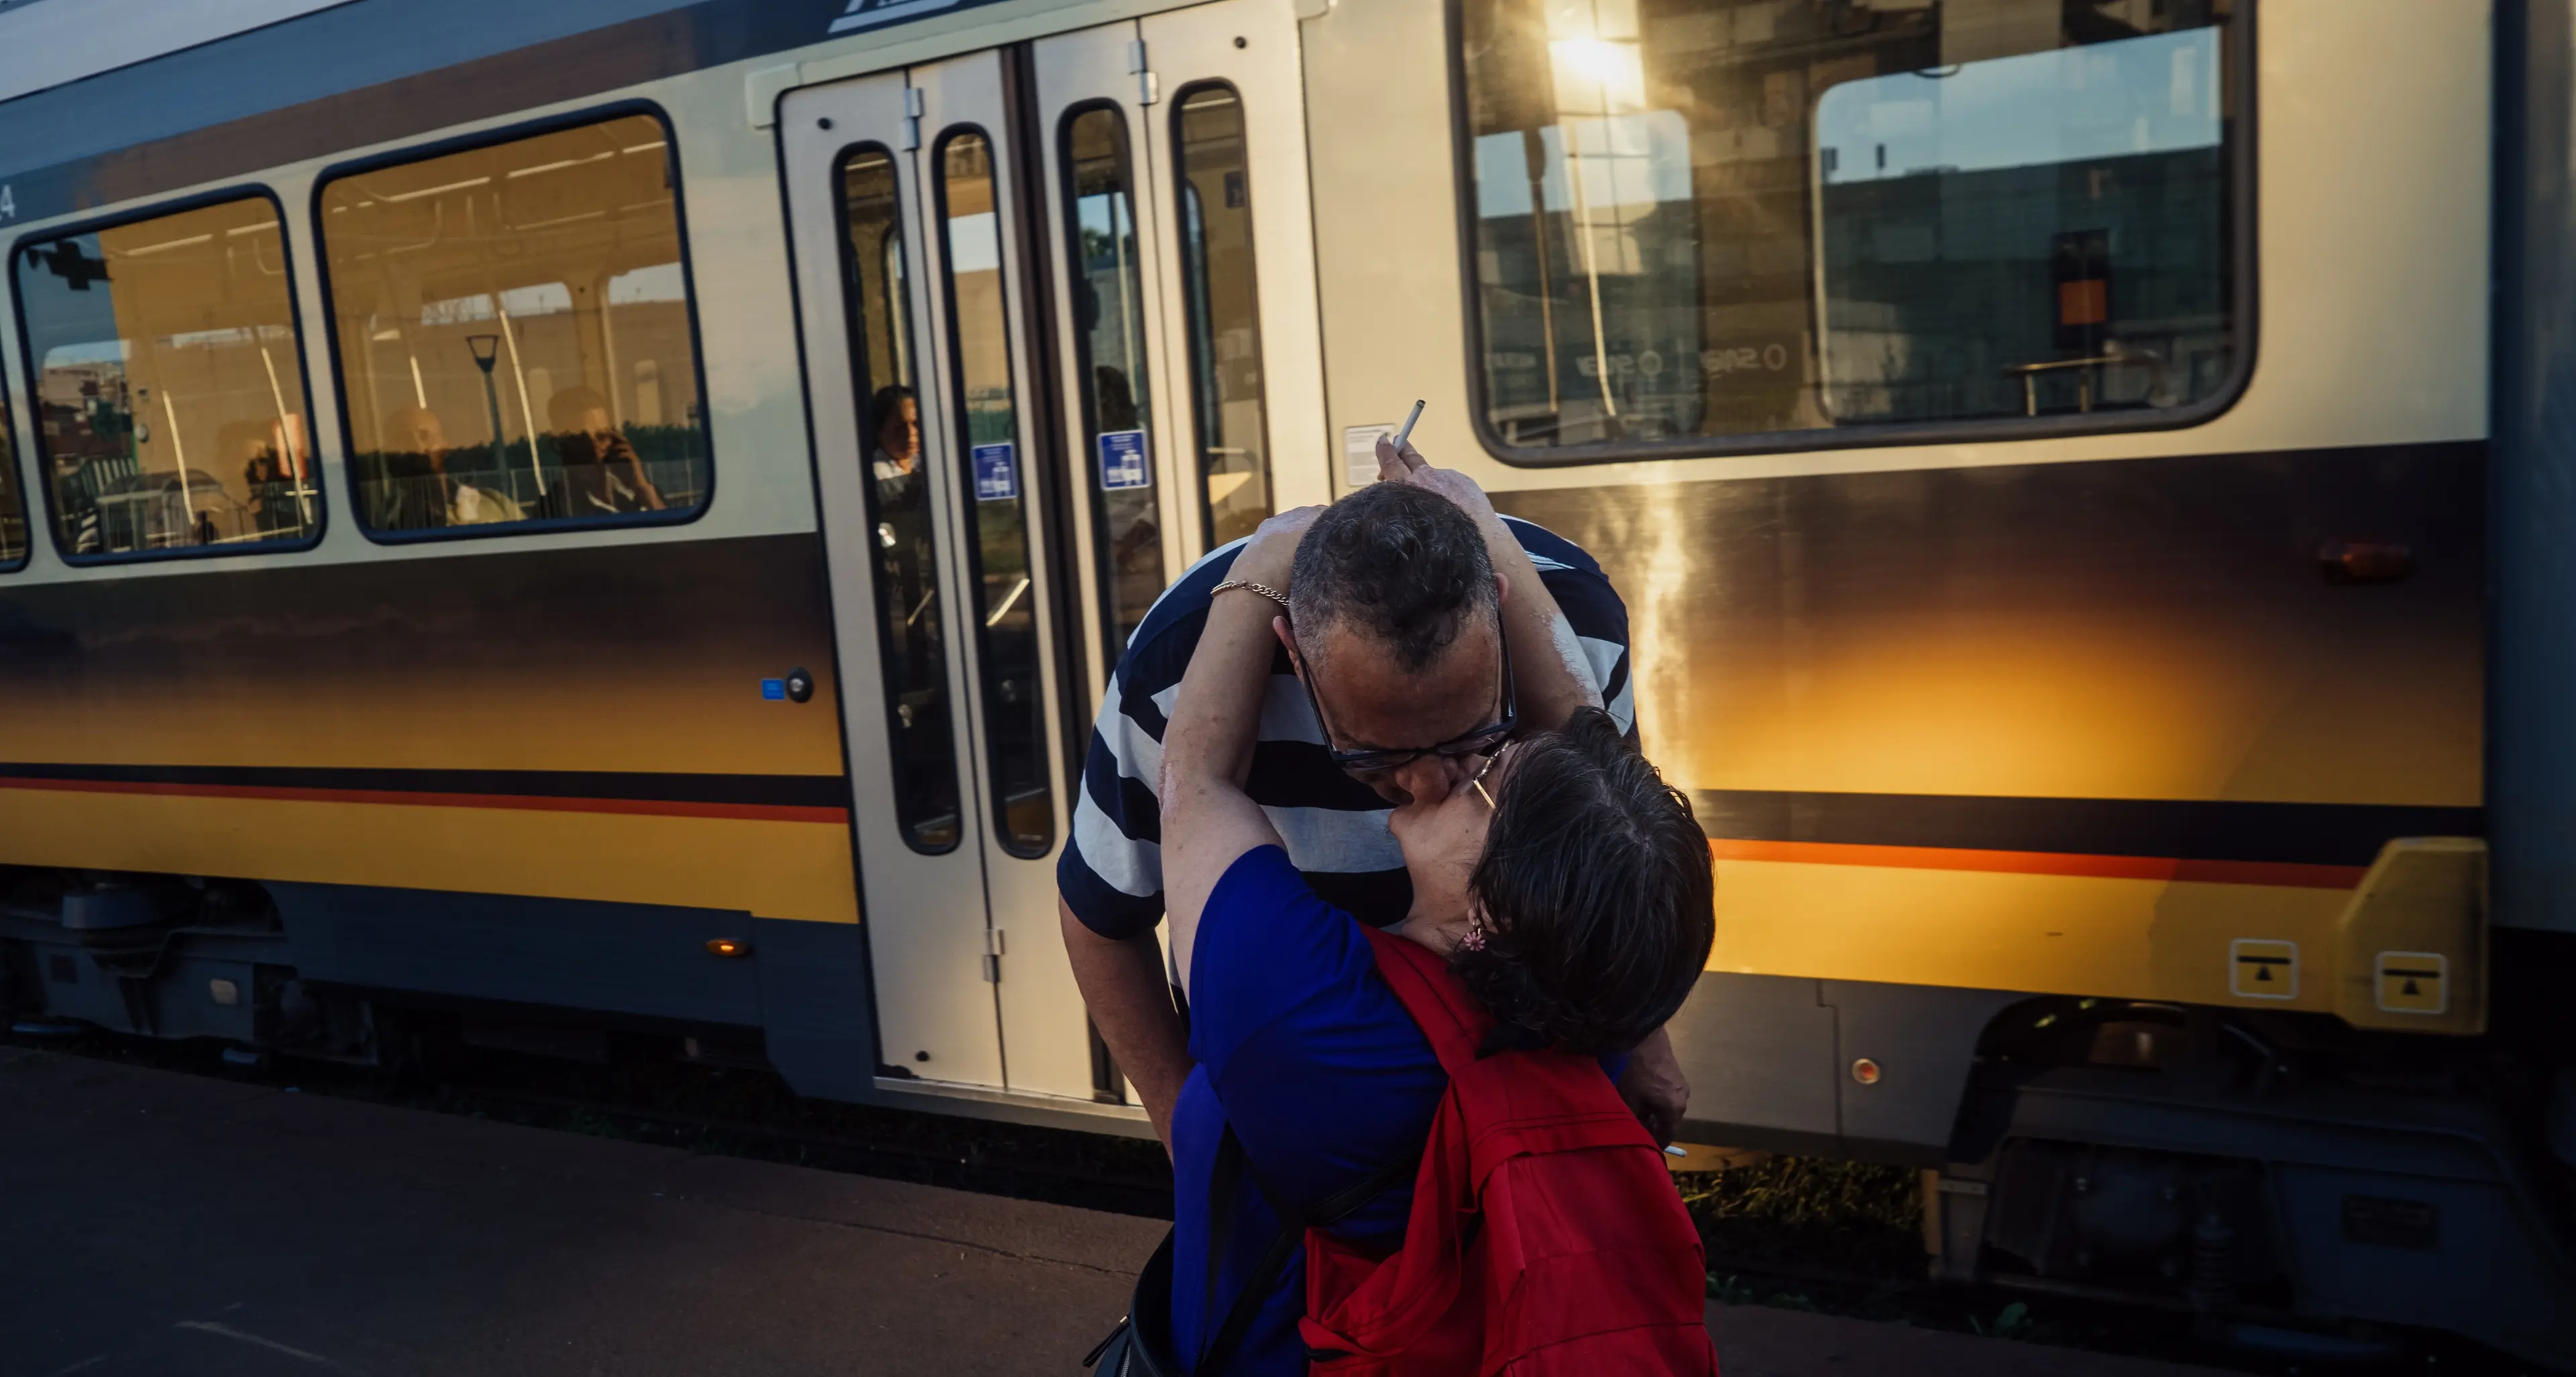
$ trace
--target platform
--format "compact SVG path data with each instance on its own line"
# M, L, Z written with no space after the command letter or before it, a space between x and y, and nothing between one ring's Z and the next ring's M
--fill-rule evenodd
M408 1110L20 1049L0 1051L0 1377L165 1377L169 1374L619 1377L910 1373L1079 1375L1079 1359L1121 1312L1130 1276L1164 1228L1151 1220ZM1711 1308L1728 1377L1817 1377L1858 1373L1993 1377L2180 1377L2201 1370L1760 1307Z

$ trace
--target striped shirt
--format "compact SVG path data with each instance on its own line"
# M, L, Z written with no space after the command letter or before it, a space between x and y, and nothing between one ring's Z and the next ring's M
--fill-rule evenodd
M1095 932L1118 941L1152 931L1164 915L1158 800L1163 736L1181 681L1204 627L1214 586L1224 580L1244 541L1212 551L1164 591L1132 636L1107 689L1090 741L1070 838L1058 863L1059 889L1071 911ZM1412 891L1400 851L1388 829L1389 804L1332 764L1320 726L1283 650L1275 654L1246 789L1284 841L1291 859L1325 901L1382 927L1403 920ZM1634 728L1626 608L1597 563L1580 548L1531 522L1505 517L1565 617L1557 629L1562 648L1624 731Z

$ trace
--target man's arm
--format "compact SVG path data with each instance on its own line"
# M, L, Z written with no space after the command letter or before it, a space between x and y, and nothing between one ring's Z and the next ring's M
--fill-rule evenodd
M1185 1026L1171 998L1160 943L1151 931L1120 941L1092 932L1060 897L1060 923L1072 969L1094 1023L1116 1063L1133 1086L1157 1134L1169 1150L1173 1109L1191 1068Z

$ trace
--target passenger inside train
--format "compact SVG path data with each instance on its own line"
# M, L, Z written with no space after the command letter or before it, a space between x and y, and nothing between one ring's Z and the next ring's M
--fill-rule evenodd
M1449 1214L1415 1212L1416 1163L1432 1191L1453 1117L1443 1036L1369 932L1301 876L1246 784L1277 648L1308 669L1309 695L1338 762L1400 772L1403 796L1389 819L1412 888L1409 910L1392 934L1434 952L1456 982L1450 1012L1478 1010L1490 1027L1463 1060L1516 1049L1601 1059L1568 1087L1547 1084L1581 1061L1497 1059L1487 1075L1507 1078L1517 1109L1561 1089L1568 1115L1588 1101L1622 1120L1669 1209L1613 1212L1651 1235L1663 1215L1683 1334L1671 1343L1639 1336L1646 1370L1700 1370L1696 1239L1612 1084L1629 1051L1661 1027L1693 987L1713 940L1711 859L1688 803L1635 750L1553 645L1558 614L1534 562L1469 481L1408 458L1402 469L1317 515L1311 508L1264 524L1217 587L1166 736L1161 818L1174 960L1191 1002L1191 1073L1172 1120L1176 1221L1171 1261L1171 1344L1198 1371L1301 1371L1307 1355L1296 1321L1337 1322L1338 1261L1311 1292L1272 1244L1310 1224L1377 1259ZM1474 726L1426 750L1372 748L1361 717L1336 712L1314 688L1313 667L1365 657L1417 674L1446 659L1472 626L1500 625L1450 705Z
M348 396L348 446L360 514L372 530L404 533L557 520L613 523L687 517L704 504L708 466L672 168L664 129L652 116L626 115L391 167L363 168L330 178L319 190L338 344L337 361Z

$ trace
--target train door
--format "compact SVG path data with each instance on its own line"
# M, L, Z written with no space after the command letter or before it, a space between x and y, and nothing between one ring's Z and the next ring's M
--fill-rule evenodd
M1106 671L1163 586L1202 553L1244 535L1280 506L1329 500L1295 24L1288 0L1227 0L1036 41L1031 47L1046 178L1064 287L1059 324L1068 449L1085 467L1073 512L1091 557L1080 566L1088 663ZM1106 672L1085 684L1095 707Z
M1303 287L1273 313L1305 331L1304 383L1287 386L1321 439L1300 145L1260 189L1217 163L1241 156L1240 55L1259 46L1272 60L1281 121L1294 125L1294 24L1284 0L1225 0L1237 23L1158 33L1159 20L1119 23L788 94L779 108L826 542L840 639L840 670L878 1026L881 1086L1093 1101L1123 1099L1123 1084L1096 1049L1057 931L1054 862L1069 830L1088 724L1117 653L1162 586L1221 531L1272 505L1270 413L1252 397L1263 385L1249 213L1257 195L1283 220L1281 262L1304 267ZM1182 187L1171 149L1196 136L1206 193ZM1204 107L1183 121L1165 92L1190 92Z

